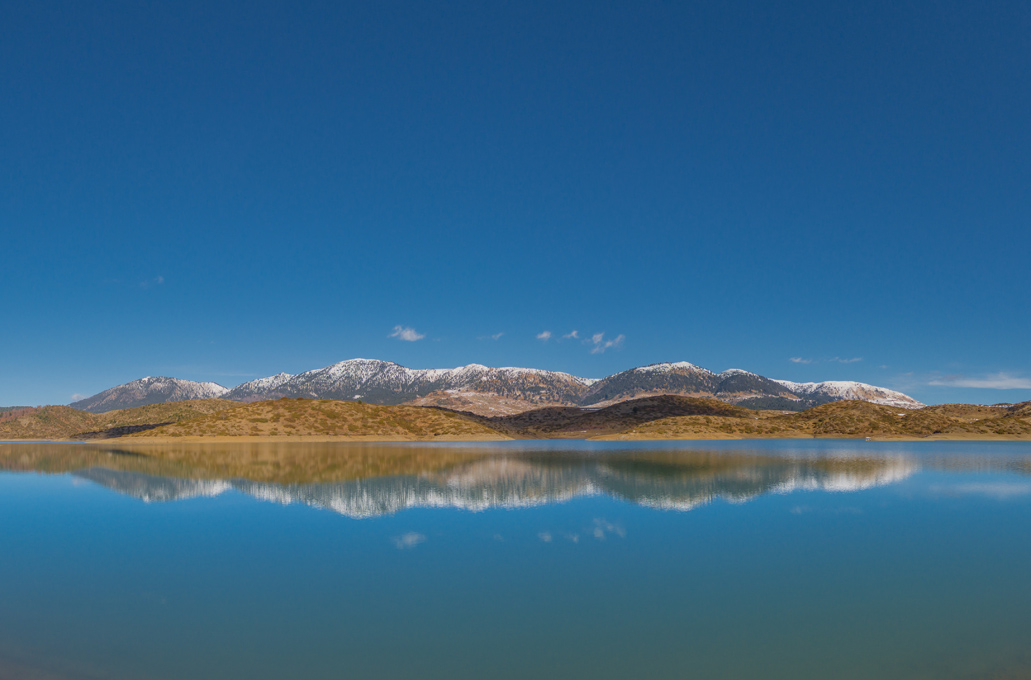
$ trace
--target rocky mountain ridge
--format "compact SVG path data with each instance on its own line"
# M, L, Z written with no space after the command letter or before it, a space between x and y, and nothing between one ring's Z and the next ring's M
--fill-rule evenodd
M114 410L170 402L204 399L223 398L229 392L228 388L212 382L197 382L168 377L154 377L149 376L109 389L69 405L74 408L94 413L102 413Z
M70 406L95 413L141 405L200 398L217 398L249 402L287 397L364 401L377 404L410 404L466 410L485 415L515 413L545 406L602 407L635 398L667 394L710 398L758 409L801 410L832 401L858 399L900 408L918 408L924 405L899 392L857 382L835 381L804 383L775 380L736 368L717 373L687 362L664 363L634 368L597 380L541 369L505 367L497 368L474 364L452 369L409 369L391 361L352 359L296 375L284 373L254 380L230 389L214 383L199 383L171 378L145 378L107 390Z

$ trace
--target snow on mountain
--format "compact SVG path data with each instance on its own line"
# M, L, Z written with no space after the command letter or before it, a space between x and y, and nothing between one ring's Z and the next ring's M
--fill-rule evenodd
M596 381L589 388L580 403L593 406L604 405L639 397L663 394L672 394L695 397L711 397L715 395L719 381L713 372L687 362L662 363L630 369Z
M736 376L753 376L760 377L756 374L742 369L731 368L723 371L717 374L719 378L723 379Z
M247 402L258 401L277 397L276 391L279 387L295 376L284 372L275 375L257 379L242 384L230 390L222 397L230 400Z
M863 383L851 381L831 381L800 383L782 380L773 380L802 396L828 401L851 400L860 400L882 405L910 409L920 408L925 405L900 392Z
M572 403L585 391L591 381L564 373L543 370L510 367L496 368L475 364L449 369L410 369L388 361L361 359L352 359L291 377L277 386L274 391L277 396L315 398L360 399L376 403L399 404L437 391L461 389L502 396Z
M638 373L668 373L681 371L692 372L696 372L713 375L712 371L700 367L685 361L679 362L670 362L654 364L635 368L629 370Z
M805 383L769 379L742 369L728 369L718 374L688 362L668 362L633 368L595 381L566 373L532 368L504 367L497 368L474 364L447 369L411 369L389 361L355 358L295 375L283 373L250 381L230 390L214 383L200 383L164 377L148 377L110 389L71 406L96 413L147 404L202 398L223 398L247 402L286 397L355 400L381 404L399 404L410 402L495 414L489 399L503 401L508 412L548 405L591 406L605 405L639 397L666 394L718 399L755 408L780 408L796 410L831 401L855 399L904 408L918 408L924 405L899 392L858 382L840 381ZM455 395L480 395L467 406L455 406Z
M213 382L197 382L168 377L152 377L148 376L128 383L111 388L89 398L70 404L71 407L90 412L98 413L153 404L198 399L221 398L229 392L228 388Z

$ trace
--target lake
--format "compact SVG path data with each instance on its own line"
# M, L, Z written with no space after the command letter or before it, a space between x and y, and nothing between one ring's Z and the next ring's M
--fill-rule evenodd
M262 444L128 447L92 444L0 444L0 678L54 679L309 678L843 678L916 679L1031 678L1031 442L871 442L851 440L718 441L714 442L503 442L488 444Z

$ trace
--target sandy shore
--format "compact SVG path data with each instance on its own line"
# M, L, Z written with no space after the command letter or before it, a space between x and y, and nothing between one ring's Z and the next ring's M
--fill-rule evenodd
M475 435L447 435L426 437L365 435L361 436L295 435L254 436L242 435L238 436L139 437L122 437L80 441L87 444L110 445L114 443L138 445L256 443L273 443L388 442L481 442L514 441L518 438L501 435L490 437ZM526 441L576 439L584 439L590 441L669 441L819 439L847 439L879 441L1031 441L1030 437L1000 436L988 437L968 434L958 435L934 435L926 437L902 436L855 436L799 434L779 437L731 435L716 433L682 436L653 437L634 434L620 433L590 437L527 438ZM66 443L79 440L12 440L6 440L11 443L50 441Z
M612 435L605 435L589 438L598 441L694 441L717 440L783 440L806 439L853 439L859 441L1014 441L1031 441L1031 437L1005 436L1007 435L989 436L970 434L944 435L932 435L925 437L894 435L858 436L834 435L818 435L800 434L775 437L765 436L748 436L713 433L694 435L658 437L621 433Z
M107 439L89 440L85 443L107 445L113 443L138 445L155 444L160 445L190 443L218 444L233 443L303 443L352 442L450 442L507 441L513 438L505 436L487 437L476 435L448 435L421 437L412 436L346 435L274 435L264 436L242 435L240 436L195 436L173 437L122 437Z

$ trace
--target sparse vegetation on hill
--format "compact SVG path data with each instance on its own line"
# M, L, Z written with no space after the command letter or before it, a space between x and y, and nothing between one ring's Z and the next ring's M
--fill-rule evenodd
M98 429L100 420L98 416L66 406L44 406L23 411L14 418L0 423L0 440L12 440L16 439L29 440L37 439L42 440L71 438L75 433Z
M19 416L35 410L33 407L23 406L14 406L10 407L0 407L0 423L11 420Z
M664 395L621 402L601 409L593 410L574 407L553 407L534 410L514 415L483 419L492 427L513 436L532 437L571 437L584 438L616 433L648 422L674 416L700 415L733 418L757 418L756 412L713 399L694 398L670 395Z
M929 437L983 439L1031 439L1031 402L1012 405L984 406L953 404L910 409L878 405L863 401L836 401L797 413L753 410L714 399L664 395L621 402L604 408L552 407L490 417L436 407L373 405L358 402L285 398L248 404L217 399L174 402L94 414L62 406L50 406L19 411L14 418L0 423L0 440L111 439L128 436L145 440L191 437L303 437L413 440L417 439L578 438L611 437L634 439L669 439L815 437Z
M1023 438L1031 438L1031 417L1024 415L1029 404L1017 405L1007 409L961 405L934 406L911 410L878 405L862 401L842 401L821 405L799 413L745 419L738 417L713 418L702 416L671 417L653 421L629 431L621 432L621 437L642 439L728 437L887 437Z
M370 405L359 402L283 398L275 401L257 402L149 430L136 436L149 437L318 436L387 437L394 438L470 437L497 438L499 433L467 415L449 411L403 406Z
M18 411L14 418L0 423L0 439L102 439L132 434L164 424L177 422L227 409L240 407L241 403L218 399L196 400L156 404L95 414L65 406L48 406Z

